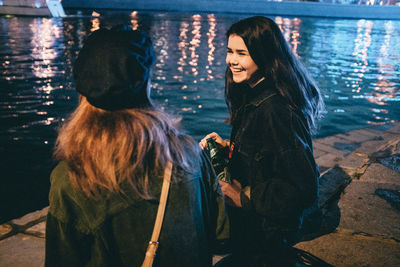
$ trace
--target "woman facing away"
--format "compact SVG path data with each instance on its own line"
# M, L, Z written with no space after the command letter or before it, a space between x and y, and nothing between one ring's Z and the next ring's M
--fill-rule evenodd
M233 257L227 266L291 266L295 264L290 255L291 251L290 246L295 239L302 220L303 212L317 203L319 170L314 159L311 136L316 127L316 120L321 116L324 106L318 87L293 53L275 22L268 18L257 16L242 20L232 25L227 32L228 42L226 60L227 65L225 89L225 97L230 113L228 121L232 127L230 140L224 140L216 133L208 134L199 144L206 149L206 139L211 137L222 147L229 149L229 161L228 168L233 184L220 181L222 191L230 207L229 212L230 219Z
M173 163L171 183L154 266L211 266L213 249L226 239L229 232L221 190L209 162L193 140L179 131L171 118L153 106L150 99L150 72L154 59L153 50L150 38L142 31L134 31L127 27L117 27L110 30L102 29L93 32L85 42L74 65L74 77L77 91L81 94L79 105L59 132L55 153L60 162L51 174L50 203L46 232L46 266L140 266L144 260L145 252L153 230L160 194L164 169L169 160Z

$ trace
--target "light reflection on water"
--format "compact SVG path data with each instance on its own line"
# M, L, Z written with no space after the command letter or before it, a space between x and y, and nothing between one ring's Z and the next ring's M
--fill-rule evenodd
M228 117L223 94L226 41L225 33L231 24L244 16L207 14L149 13L134 11L130 13L109 14L61 19L15 17L11 18L0 17L0 93L1 99L0 114L1 166L7 170L3 179L7 179L7 186L2 188L0 194L5 199L0 203L8 203L13 195L14 207L4 207L4 214L15 215L15 210L26 212L26 199L31 198L34 205L41 205L47 201L48 173L54 163L49 158L56 134L56 129L77 103L77 95L73 89L72 64L87 34L100 27L123 23L147 30L153 39L157 61L153 69L152 88L152 97L161 108L182 118L183 127L197 139L212 131L218 131L227 139L230 128L222 122ZM320 86L329 111L321 124L318 136L324 136L370 125L379 125L399 120L400 54L400 21L344 20L333 19L273 17L297 56L303 61Z

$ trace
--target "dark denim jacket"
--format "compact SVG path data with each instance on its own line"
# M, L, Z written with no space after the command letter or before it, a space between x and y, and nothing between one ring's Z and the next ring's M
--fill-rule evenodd
M318 183L319 171L313 156L311 136L303 116L293 111L275 89L269 88L266 81L262 81L254 88L247 90L252 90L253 96L239 111L237 119L234 121L231 136L231 142L234 146L230 160L229 167L232 178L238 180L243 187L241 197L242 208L234 210L231 224L233 243L242 247L244 241L247 247L262 249L270 247L275 241L280 242L292 238L300 226L301 216L304 210L316 202L318 194Z

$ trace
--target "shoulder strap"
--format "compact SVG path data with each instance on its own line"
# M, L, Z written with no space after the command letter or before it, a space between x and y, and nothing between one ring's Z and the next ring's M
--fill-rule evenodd
M159 235L160 233L164 215L165 211L166 204L168 196L171 177L172 169L172 163L169 161L164 171L163 183L162 188L160 199L160 202L158 208L157 215L153 232L150 243L151 242L158 242Z
M165 211L166 204L168 196L171 178L172 170L172 162L168 161L164 173L162 189L158 208L154 227L151 239L147 248L144 261L141 267L148 267L152 266L157 249L159 244L158 240L161 229L162 224Z

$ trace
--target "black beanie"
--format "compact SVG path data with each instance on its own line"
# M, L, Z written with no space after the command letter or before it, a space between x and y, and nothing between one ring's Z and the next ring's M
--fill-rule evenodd
M150 103L146 91L148 79L150 78L150 71L154 61L153 49L151 40L147 34L141 31L133 30L127 26L120 26L109 29L99 29L90 34L86 40L75 62L73 72L76 89L79 93L86 97L89 103L98 108L109 110L115 110L145 106Z

